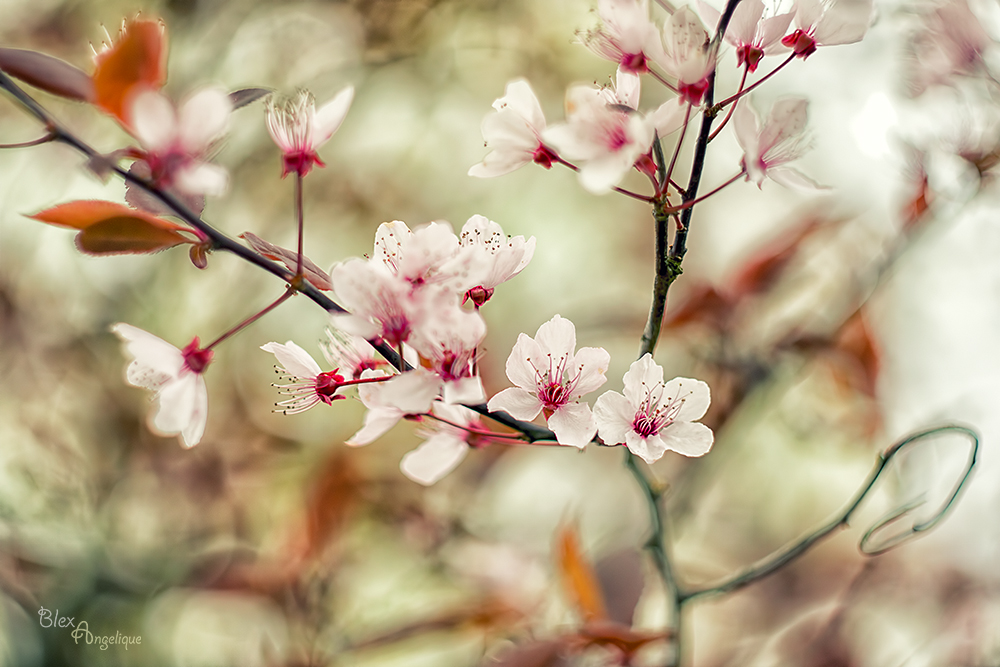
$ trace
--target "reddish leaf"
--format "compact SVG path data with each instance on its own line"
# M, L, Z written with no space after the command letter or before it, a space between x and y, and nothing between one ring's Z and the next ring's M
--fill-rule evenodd
M582 551L577 531L572 526L566 526L559 531L557 546L558 567L563 576L564 585L576 604L585 621L603 620L607 617L604 600L596 574L591 564Z
M334 454L326 463L312 487L307 504L306 555L313 557L320 555L328 543L340 533L357 501L361 488L361 478L348 457L341 454Z
M670 311L665 318L664 325L666 329L678 328L696 322L703 323L717 330L726 329L736 303L728 296L721 293L707 283L700 283L691 288L681 306Z
M794 257L801 243L821 226L819 219L807 219L796 228L784 234L778 239L755 253L736 275L728 291L731 297L737 299L753 294L765 291L774 284L780 274Z
M881 355L861 310L859 310L846 321L837 334L834 348L844 354L848 359L853 360L855 372L851 374L855 388L871 397L875 396L877 381L881 365Z
M90 77L83 71L57 58L36 51L6 48L0 48L0 70L33 86L52 94L80 101L93 102L95 95L94 85Z
M186 227L113 202L94 200L82 200L62 204L27 217L58 226L80 230L76 240L78 248L86 254L99 255L154 252L190 241L181 231L187 231Z
M132 217L116 217L101 221L86 228L77 235L76 242L78 249L86 254L97 255L121 254L125 253L138 254L155 252L187 242L187 238L175 232L155 226L140 218Z
M118 40L95 56L96 66L93 78L96 105L115 117L124 125L128 126L127 105L133 92L143 89L159 90L166 79L166 35L164 23L158 21L134 19L123 21Z
M282 262L293 273L297 267L297 252L280 247L265 240L249 232L240 235L254 251L269 259ZM307 257L303 257L302 269L306 279L318 289L325 291L333 290L330 276Z

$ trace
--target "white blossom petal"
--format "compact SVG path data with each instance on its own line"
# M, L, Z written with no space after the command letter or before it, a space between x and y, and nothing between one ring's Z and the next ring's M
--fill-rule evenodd
M441 433L428 439L416 449L404 455L400 465L401 471L410 479L426 486L434 484L454 469L464 458L468 452L469 448L465 441L448 433Z
M305 379L313 379L322 372L315 360L302 348L292 341L288 341L284 344L273 342L263 345L260 349L275 355L277 360L287 372L298 378Z
M593 439L597 431L597 425L588 404L576 402L571 402L556 410L547 420L548 426L555 434L559 444L575 446L582 449Z
M710 391L708 385L704 382L696 379L682 378L678 377L671 380L665 384L663 391L664 400L678 400L682 403L674 417L675 422L689 422L698 420L706 413L710 404Z
M488 403L488 409L493 412L501 411L506 412L516 419L530 421L537 417L543 406L541 402L535 394L519 387L506 388L492 397Z
M660 433L666 448L688 457L699 457L710 451L714 441L714 435L710 428L701 423L683 422L675 422Z

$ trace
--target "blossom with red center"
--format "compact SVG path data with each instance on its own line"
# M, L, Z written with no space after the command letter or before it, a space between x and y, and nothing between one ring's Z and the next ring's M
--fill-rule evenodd
M707 384L698 380L677 377L667 383L663 383L663 370L648 353L633 363L624 377L624 395L613 391L607 392L598 398L594 411L601 439L608 445L623 444L634 454L650 464L661 458L666 451L671 450L690 457L702 456L710 450L714 439L713 433L707 426L694 422L704 415L710 403L710 393Z
M583 186L594 193L606 192L616 185L652 145L655 129L652 121L636 111L639 97L639 76L618 69L616 89L572 86L567 93L568 122L549 127L543 138L558 148L560 152L570 159L584 161L580 168L580 180Z
M281 103L269 98L267 109L267 125L270 136L283 154L283 165L282 178L292 171L303 177L315 166L325 167L317 152L320 147L329 140L342 124L353 100L354 88L348 86L317 111L313 95L307 91L300 91L297 96Z
M823 187L797 170L783 165L800 157L807 150L809 143L804 133L806 127L808 102L803 98L788 98L775 103L766 122L761 126L750 104L740 104L733 115L734 128L737 140L745 152L743 163L747 180L755 182L760 188L765 177L791 188L807 191L819 190Z
M435 372L443 384L443 397L445 404L480 403L486 398L481 380L475 369L479 346L486 334L486 325L479 313L459 308L457 294L440 291L438 295L438 303L432 306L429 315L414 331L410 343L420 356L423 366Z
M434 221L411 230L406 223L398 220L381 224L376 232L372 257L373 262L380 262L394 275L408 282L413 289L434 285L457 291L462 286L479 280L484 268L476 264L478 258L474 250L461 245L450 224L446 221Z
M711 47L707 32L697 16L691 9L685 6L675 11L663 29L665 48L665 54L660 64L669 74L677 79L678 92L682 100L694 106L700 105L708 84L709 75L715 70L717 49Z
M862 39L873 21L874 9L872 0L862 0L858 2L848 2L832 0L795 0L795 20L796 30L783 38L781 43L803 59L815 52L819 46L826 46L855 43Z
M148 165L151 180L159 187L176 190L185 195L223 195L228 185L228 175L225 169L205 161L216 142L225 134L232 108L232 104L227 93L219 88L205 88L190 96L176 109L171 101L159 91L147 90L139 93L132 98L128 109L129 127L142 146L141 159Z
M492 106L497 111L485 117L482 124L482 133L487 147L491 149L482 162L471 167L468 174L475 177L484 178L504 175L532 162L549 169L557 158L556 152L542 141L541 136L546 128L546 121L538 100L527 81L517 80L507 84L504 96L495 100Z
M191 448L200 442L207 422L208 396L203 374L212 359L213 351L199 348L198 338L194 339L182 350L139 328L120 322L111 329L124 342L126 350L133 358L126 371L126 379L129 384L151 390L158 408L150 415L150 429L163 436L180 435L183 446Z
M586 347L575 353L576 343L575 328L572 322L557 315L552 320L540 326L534 339L521 333L506 363L506 375L515 386L502 391L491 398L487 407L492 411L504 411L516 419L532 420L542 412L560 444L584 448L598 430L590 406L578 400L606 382L605 374L610 362L610 355L602 348Z
M782 48L781 42L794 16L794 12L772 15L764 19L765 7L762 0L742 0L737 6L733 14L725 36L726 41L735 46L738 66L746 65L749 72L755 72L760 60L766 55L774 53ZM698 6L703 17L710 23L717 26L720 16L718 11L702 1Z
M336 393L345 385L345 377L338 370L323 372L311 356L302 348L293 342L289 341L284 344L273 342L260 346L262 350L274 354L281 366L276 366L276 371L291 382L284 384L275 384L283 394L291 397L276 404L278 411L286 415L297 414L305 411L320 403L330 405L334 400L345 399L344 395Z
M534 254L536 239L532 237L526 241L523 236L507 237L500 225L481 215L473 215L464 225L460 234L460 243L462 247L470 247L476 250L475 264L484 269L484 276L466 291L462 301L471 300L479 308L492 297L496 286L509 280L520 273L530 261Z
M663 47L658 29L650 19L647 0L599 0L597 9L601 22L599 27L581 36L580 42L600 57L618 64L623 70L631 73L640 74L648 71L647 61L661 59L663 55Z

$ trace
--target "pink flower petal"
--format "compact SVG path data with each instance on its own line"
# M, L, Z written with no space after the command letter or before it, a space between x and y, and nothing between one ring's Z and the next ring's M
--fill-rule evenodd
M668 427L660 434L667 449L672 450L689 457L699 457L707 453L713 445L714 436L710 428L700 423L682 422L676 422Z

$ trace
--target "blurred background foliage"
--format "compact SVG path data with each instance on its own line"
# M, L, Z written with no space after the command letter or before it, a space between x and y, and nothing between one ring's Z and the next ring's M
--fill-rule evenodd
M22 217L71 198L123 199L123 184L93 179L70 148L50 145L0 154L0 663L9 665L475 665L526 642L535 648L519 664L561 664L545 641L579 629L582 613L563 584L567 568L554 549L559 526L570 526L596 569L611 617L639 628L661 628L666 604L643 554L647 512L617 448L493 447L472 453L456 472L429 490L399 474L399 458L420 441L410 423L365 449L341 444L361 424L362 406L353 399L291 418L273 414L272 359L259 345L293 339L315 355L326 324L324 312L299 297L222 347L208 375L211 408L207 435L191 452L147 431L147 396L123 382L124 357L109 325L128 321L180 346L196 335L207 341L281 294L279 282L226 254L213 255L206 271L192 269L185 252L95 259L77 254L70 233ZM684 276L671 293L670 323L656 355L668 374L703 378L712 386L716 448L699 461L668 455L652 467L666 491L678 570L691 585L722 578L810 529L847 501L883 448L913 430L947 421L972 424L985 436L981 467L955 514L936 534L874 560L855 549L864 527L900 502L940 494L952 484L966 452L947 439L908 458L858 524L759 585L694 607L686 644L697 665L992 665L1000 661L998 466L994 461L1000 391L999 204L991 170L1000 140L987 48L965 72L949 70L932 82L920 45L935 39L932 5L887 0L864 43L826 49L791 65L753 97L760 110L782 95L808 96L815 147L798 166L833 189L817 197L739 183L696 209ZM306 253L321 266L369 252L376 226L385 220L462 222L477 212L539 242L533 263L489 302L483 374L490 394L507 386L503 365L516 337L559 313L577 323L579 344L604 346L613 354L607 389L619 389L645 322L651 285L652 219L641 202L586 193L567 170L530 168L487 182L465 175L484 154L479 125L509 79L529 79L551 123L561 118L563 90L572 82L607 82L613 68L574 43L575 31L595 23L588 0L371 0L296 2L249 0L3 0L0 45L45 51L90 71L90 48L135 11L166 20L170 43L168 92L178 98L203 83L312 90L321 103L349 83L358 91L346 123L321 153L328 166L306 179ZM205 218L232 236L248 231L293 247L292 183L279 180L280 161L258 103L237 112L218 161L232 172L229 195L209 202ZM104 152L124 146L128 138L109 118L40 93L38 97L74 130ZM66 629L40 627L40 607L87 622L95 634L142 636L139 646L76 646ZM738 169L741 152L728 130L712 146L704 183L720 183ZM31 140L40 129L7 100L0 105L0 142ZM734 55L725 50L719 90L735 90ZM613 648L594 648L577 661L601 665L615 657ZM996 5L975 8L993 39ZM664 98L649 81L645 100ZM639 661L663 657L654 644Z

